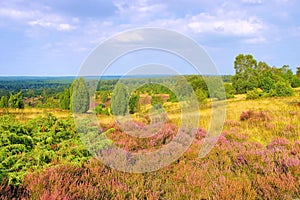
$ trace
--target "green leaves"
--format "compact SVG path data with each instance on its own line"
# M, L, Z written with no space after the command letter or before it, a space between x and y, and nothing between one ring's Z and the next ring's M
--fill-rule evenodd
M111 111L113 115L120 116L124 116L126 113L128 109L127 107L128 105L128 94L126 89L123 83L118 83L115 88L112 95L111 102Z
M73 83L71 89L71 108L72 112L77 113L86 113L89 109L89 104L90 98L88 90L86 84L85 80L82 78L78 79L76 79Z
M60 108L62 109L69 110L70 108L70 91L67 87L62 94L60 96Z
M300 85L300 81L296 79L288 65L285 65L280 68L273 67L269 67L265 62L259 62L257 65L257 62L252 55L245 55L241 54L236 57L235 62L235 66L236 74L232 78L232 84L236 91L236 92L240 94L247 93L247 99L256 99L261 97L274 96L290 96L295 95L290 85L295 86ZM258 91L261 89L263 91Z
M51 114L47 114L47 115L36 118L24 124L14 121L10 116L0 116L0 181L4 178L8 180L9 184L14 185L18 185L21 183L24 176L29 169L40 168L53 165L58 162L65 163L65 162L78 163L84 162L90 155L83 145L78 135L75 131L74 125L71 118L60 120Z
M15 94L11 94L9 100L9 107L12 108L17 108L21 109L24 108L24 104L22 100L22 93L21 91Z

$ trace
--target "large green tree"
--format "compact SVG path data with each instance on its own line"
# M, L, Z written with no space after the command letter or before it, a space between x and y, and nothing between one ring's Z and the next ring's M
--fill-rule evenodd
M257 71L256 71L258 66L257 62L252 55L248 55L240 54L236 58L235 57L234 68L236 72L232 79L233 86L237 93L244 93L249 90L251 90L258 87Z
M128 94L126 89L123 83L118 83L115 88L112 94L111 101L111 112L113 115L120 116L124 116L128 110Z
M77 113L85 113L89 110L89 106L90 98L88 90L84 78L80 77L82 78L76 79L75 79L71 87L71 98L70 105L72 112Z

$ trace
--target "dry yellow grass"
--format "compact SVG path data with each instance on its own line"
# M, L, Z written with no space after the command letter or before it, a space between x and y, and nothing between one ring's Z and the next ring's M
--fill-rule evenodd
M15 116L17 120L24 122L37 117L40 115L46 114L47 113L51 113L55 115L56 117L61 118L65 118L71 115L71 112L66 110L57 109L39 108L34 108L16 109L12 109L8 108L10 109L0 109L0 115L7 114L11 114Z
M300 126L299 120L300 118L300 107L297 102L300 102L300 88L295 89L296 93L295 97L270 98L254 100L246 100L244 95L238 95L233 99L226 100L226 117L223 131L235 129L235 131L248 135L250 140L257 141L264 144L268 144L273 137L285 137L292 140L299 140ZM65 118L73 114L69 111L56 109L26 108L24 109L4 109L0 110L0 114L9 113L15 115L17 120L26 121L35 118L40 115L47 113L51 113L60 118ZM255 112L265 111L270 118L270 121L266 122L259 122L251 123L246 121L242 122L240 120L241 113L252 109ZM167 102L164 106L168 119L179 126L181 122L181 115L180 104ZM204 108L200 109L200 118L199 127L205 128L207 130L211 122L212 110L209 105ZM145 122L145 117L148 113L152 105L148 105L143 107L142 111L131 116L132 119ZM97 117L101 125L105 126L114 123L115 119L111 116L106 116L102 115Z
M300 139L299 135L300 131L300 108L297 104L300 100L300 89L296 89L296 96L292 97L273 98L269 98L254 100L246 100L246 95L238 95L233 99L226 100L226 116L223 131L238 131L239 133L248 135L250 140L259 142L263 144L267 144L275 137L285 137L292 140L296 140ZM168 119L177 125L180 125L181 121L181 112L179 103L172 103L166 102L164 106L167 113ZM258 121L252 122L244 121L240 121L240 117L243 112L249 111L250 110L257 112L264 111L270 117L270 121L266 122ZM200 115L199 126L207 130L210 126L212 114L212 110L209 103L205 108L200 109ZM131 115L132 119L145 122L144 118L151 106L149 105L143 109L141 113ZM114 118L111 116L97 116L101 124L110 124L114 122Z

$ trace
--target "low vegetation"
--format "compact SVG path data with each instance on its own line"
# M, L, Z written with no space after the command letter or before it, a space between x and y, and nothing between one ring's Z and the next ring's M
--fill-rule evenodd
M174 82L174 77L162 77L159 84L146 84L131 91L126 89L126 85L137 86L141 80L137 79L127 79L121 84L116 80L102 80L101 84L93 80L78 79L73 83L68 80L52 82L47 79L46 84L55 91L41 94L43 90L38 81L28 80L28 84L36 87L29 96L29 89L19 82L9 90L1 90L3 94L0 101L1 112L0 121L0 199L151 199L298 199L300 194L300 89L298 83L300 75L300 67L294 75L287 65L280 68L270 67L265 62L258 62L250 55L238 55L235 64L236 74L232 77L224 76L225 83L223 92L219 89L209 93L208 84L212 84L217 89L219 77L203 77L191 75L185 77L190 87ZM195 91L195 96L200 104L200 120L193 143L180 158L158 171L138 174L121 172L108 167L95 158L93 153L109 150L110 145L114 144L123 149L132 152L154 151L169 143L176 135L179 127L181 115L180 101L188 101L190 88ZM212 115L211 101L226 101L227 112L222 132L215 146L206 157L200 158L199 153L208 131ZM148 113L156 111L165 117L152 125L157 126L156 134L148 138L135 138L125 132L137 126L139 131L144 131L154 118ZM88 119L79 126L74 124L74 117L89 116L96 114L100 125L91 123ZM133 119L122 127L115 122L112 113L121 117L128 115ZM171 83L184 91L178 98L172 89L162 86ZM78 127L83 130L85 137L81 139ZM95 94L91 95L90 85L96 89ZM8 87L5 81L0 81L0 85ZM80 96L79 100L74 100L75 96ZM51 85L60 86L55 89ZM123 102L127 102L128 106L124 106ZM72 116L72 111L77 114Z

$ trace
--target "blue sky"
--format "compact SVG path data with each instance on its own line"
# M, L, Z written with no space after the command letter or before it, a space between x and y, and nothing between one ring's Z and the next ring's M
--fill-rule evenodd
M287 64L295 71L296 67L300 66L300 14L299 10L300 4L299 0L245 0L235 1L213 0L159 0L115 0L111 1L105 0L11 0L0 2L0 76L13 75L41 75L46 76L77 75L81 65L91 52L104 40L120 32L136 28L147 27L165 28L177 31L191 37L203 47L215 63L218 70L223 74L234 74L233 64L235 56L241 53L254 55L257 60L266 62L270 65L280 67ZM118 75L118 68L110 72ZM129 61L125 64L131 65Z

